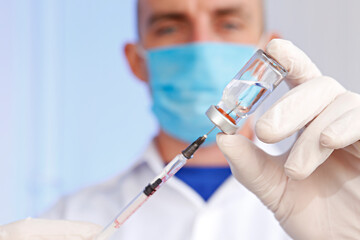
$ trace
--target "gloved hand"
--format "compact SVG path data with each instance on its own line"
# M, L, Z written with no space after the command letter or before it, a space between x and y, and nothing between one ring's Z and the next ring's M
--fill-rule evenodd
M273 40L268 45L266 51L276 59L288 70L287 83L292 89L258 120L255 128L257 136L263 141L269 143L275 143L301 130L301 134L290 150L286 154L279 156L270 156L241 135L230 135L220 134L216 137L218 145L228 160L234 175L242 184L259 197L264 204L273 212L285 231L295 239L360 239L360 99L360 95L347 91L337 82L333 78L322 76L317 68L307 56L290 42L283 40Z
M30 218L11 223L6 225L0 226L0 240L31 240L29 239L43 240L91 240L95 239L96 235L101 231L102 227L98 225L91 223L71 221L60 220L56 220L34 219Z

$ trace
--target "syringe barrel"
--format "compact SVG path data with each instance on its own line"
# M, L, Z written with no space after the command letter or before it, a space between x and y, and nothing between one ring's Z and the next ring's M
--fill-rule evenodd
M174 159L166 165L162 172L151 181L149 185L146 186L144 190L139 193L129 204L122 209L122 210L108 226L104 228L102 232L97 236L96 240L107 240L110 236L116 232L116 231L131 215L138 210L147 199L158 189L167 181L176 174L176 172L186 164L187 158L183 154L179 154L174 157Z
M219 129L228 134L233 134L237 131L239 123L249 115L253 113L261 103L280 83L286 76L287 72L284 67L268 54L259 49L235 76L224 89L222 99L216 106L212 104L206 113L208 117Z

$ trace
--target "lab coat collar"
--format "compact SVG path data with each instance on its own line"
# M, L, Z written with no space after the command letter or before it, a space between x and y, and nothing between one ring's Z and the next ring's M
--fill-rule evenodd
M207 202L194 190L189 186L185 183L176 177L174 177L168 181L164 187L172 188L180 193L184 197L188 199L198 208L204 208L209 207L214 204L217 204L217 202L227 198L224 193L228 188L232 188L235 186L240 186L234 178L235 177L230 176L217 190L210 198ZM153 173L154 177L161 172L165 165L157 149L156 145L154 141L152 141L144 153L137 165L141 164L145 164Z
M162 159L158 150L157 149L154 139L149 145L144 154L142 158L154 173L156 175L160 173L165 166L165 164Z
M230 192L238 191L240 198L243 192L248 191L231 175L216 191L210 198L207 202L194 190L189 186L178 178L174 177L168 181L164 187L172 188L176 191L180 192L181 196L182 196L190 200L197 207L201 208L205 208L215 206L220 203L223 204L228 201ZM165 165L162 159L154 141L151 141L144 153L133 166L133 169L141 165L145 165L152 172L154 177L160 173L165 166ZM265 151L271 154L276 155L278 154L278 149L272 145L268 145L261 142L255 138L254 143Z
M172 188L177 191L180 192L181 196L187 198L194 204L198 207L201 207L206 203L200 195L192 189L192 188L182 181L175 176L170 179L169 180L164 187L171 188ZM154 141L152 141L149 145L143 156L143 158L145 162L151 170L152 171L154 172L154 176L160 173L165 166L165 164L162 159Z
M133 166L136 166L142 163L146 162L150 168L155 174L159 174L162 169L163 169L165 165L160 155L159 151L158 151L154 140L152 140L142 156L138 160ZM282 153L279 149L279 148L273 145L262 143L255 135L254 142L255 144L266 152L273 155L278 155Z

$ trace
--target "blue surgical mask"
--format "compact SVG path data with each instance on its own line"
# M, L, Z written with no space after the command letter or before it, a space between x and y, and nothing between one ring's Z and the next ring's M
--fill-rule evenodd
M193 142L196 138L206 133L214 126L205 114L210 105L218 103L222 96L222 91L240 69L250 58L255 50L255 46L225 43L193 43L189 44L173 46L164 48L151 49L146 51L146 58L153 99L153 105L152 109L158 120L161 128L168 134L184 142L189 143ZM216 139L216 131L208 136L206 143L211 144L215 143Z

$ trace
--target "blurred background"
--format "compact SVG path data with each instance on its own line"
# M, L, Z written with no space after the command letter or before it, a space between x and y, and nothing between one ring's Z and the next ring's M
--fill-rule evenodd
M151 105L147 88L132 76L126 64L122 49L125 42L136 40L135 1L54 0L0 0L0 224L31 216L36 216L54 204L59 197L100 181L113 177L139 156L156 131L156 123L149 109ZM360 20L360 1L356 0L305 0L299 1L277 0L266 0L267 29L279 32L284 38L292 41L306 52L325 74L333 77L350 90L360 93L360 82L357 77L351 75L351 69L359 68L360 40L360 32L356 25ZM278 98L272 95L265 105L269 105ZM287 90L284 86L276 91L280 95Z

